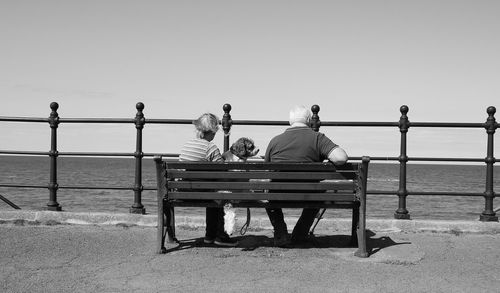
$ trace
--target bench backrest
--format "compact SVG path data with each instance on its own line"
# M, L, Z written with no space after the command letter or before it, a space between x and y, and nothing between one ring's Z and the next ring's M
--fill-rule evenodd
M164 161L156 157L158 187L166 199L199 200L270 200L313 201L358 201L361 193L365 194L369 158L364 157L360 163L350 163L337 167L330 163L277 163L255 162L238 163L234 162L221 163L207 162L196 162Z

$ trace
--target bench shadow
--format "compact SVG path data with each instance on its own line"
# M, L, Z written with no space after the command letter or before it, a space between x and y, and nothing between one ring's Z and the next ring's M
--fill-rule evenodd
M171 243L165 243L167 248L163 251L163 254L167 254L175 251L179 251L188 249L200 246L200 240L202 245L203 243L203 238L193 238L191 239L185 239L181 240L175 239L175 242Z
M357 247L357 243L351 243L351 235L311 235L310 239L307 242L298 244L292 244L285 247L288 249L300 249L323 248L350 248ZM233 237L239 241L237 248L243 251L252 251L262 247L274 247L274 241L272 237L260 235L250 235L239 236ZM393 246L407 244L411 244L411 242L396 242L392 239L390 237L384 236L377 237L376 233L370 230L367 230L367 248L369 255L373 255L386 248ZM176 242L176 246L166 249L166 253L199 247L212 247L225 248L223 247L219 247L213 244L205 244L202 237L198 238L184 239ZM168 244L168 246L175 245L173 244Z
M370 255L376 254L376 253L385 248L398 245L411 244L411 242L396 242L389 237L385 236L383 236L376 238L376 233L370 230L367 230L367 249Z

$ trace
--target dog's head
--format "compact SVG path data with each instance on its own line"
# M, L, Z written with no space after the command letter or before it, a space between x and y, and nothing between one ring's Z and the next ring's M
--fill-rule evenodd
M245 160L250 157L256 156L259 151L259 147L258 149L254 144L253 140L250 139L245 137L241 137L243 138L240 138L232 144L230 148L230 152L239 158L243 160Z

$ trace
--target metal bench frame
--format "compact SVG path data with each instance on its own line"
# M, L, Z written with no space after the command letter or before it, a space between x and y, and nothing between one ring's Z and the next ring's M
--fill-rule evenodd
M165 253L165 237L169 243L178 242L175 236L175 216L174 207L223 207L225 203L231 202L234 207L261 208L279 207L284 208L328 208L353 209L351 241L354 245L357 241L358 250L354 254L360 257L368 257L366 242L366 197L369 157L363 157L360 163L350 163L337 167L330 163L277 163L255 162L238 163L232 162L223 163L207 162L182 162L175 160L164 160L160 157L155 157L157 180L158 219L157 246L157 253Z

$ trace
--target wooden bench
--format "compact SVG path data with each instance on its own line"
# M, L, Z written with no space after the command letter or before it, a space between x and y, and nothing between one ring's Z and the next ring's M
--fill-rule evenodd
M160 157L155 157L157 180L158 218L157 249L158 253L165 253L166 249L164 245L167 234L169 243L177 242L175 235L175 207L223 207L225 203L231 202L234 207L267 208L271 207L292 208L337 208L353 210L351 238L353 244L357 243L358 249L354 255L361 257L367 257L365 221L367 176L369 161L369 157L363 157L360 163L348 163L340 167L336 167L330 163L276 163L254 162L241 163L229 162L225 163L203 162L184 162L169 160L165 161Z

